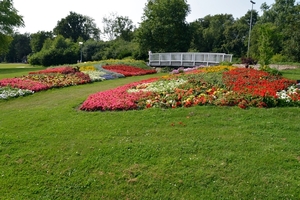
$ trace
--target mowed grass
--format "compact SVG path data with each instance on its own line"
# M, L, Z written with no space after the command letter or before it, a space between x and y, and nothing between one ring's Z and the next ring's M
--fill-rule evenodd
M20 63L16 63L12 64L10 63L6 64L0 63L0 80L4 78L10 78L19 77L23 75L27 75L29 72L34 71L45 69L44 67L38 66L33 66L28 64Z
M113 80L40 92L29 96L0 101L0 199L197 199L300 199L300 114L300 107L266 109L252 108L245 110L235 107L220 107L208 106L173 109L154 109L120 112L84 112L77 109L89 94L123 85L127 83L157 76L151 75Z
M295 69L283 70L281 71L284 77L285 77L295 80L300 80L300 67L299 67Z

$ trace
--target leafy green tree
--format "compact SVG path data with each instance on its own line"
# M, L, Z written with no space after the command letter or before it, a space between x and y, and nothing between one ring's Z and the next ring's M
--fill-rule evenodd
M137 40L140 46L140 51L147 54L150 49L153 52L174 52L187 51L189 48L191 40L191 36L190 32L189 25L186 21L186 17L190 11L190 7L186 0L148 0L144 12L140 26L137 31Z
M261 8L263 12L263 14L261 18L261 23L266 23L268 22L273 23L277 26L278 26L281 31L289 22L290 22L287 17L287 14L292 13L294 12L295 0L275 0L275 3L271 5L268 5L265 3L262 4Z
M270 64L270 61L273 55L273 42L276 37L276 27L271 23L266 23L259 26L259 37L258 42L259 46L258 51L259 49L259 62L261 65L262 66L266 66Z
M192 34L192 38L190 47L189 51L204 52L209 52L211 51L211 47L207 45L206 40L205 42L203 33L205 29L209 27L209 22L210 16L205 16L207 17L201 18L196 20L190 24L190 29Z
M33 34L31 34L30 46L33 52L39 52L42 48L44 43L47 38L53 38L53 34L54 33L50 32L41 31Z
M5 56L6 58L6 62L27 62L27 54L28 56L31 52L30 43L30 34L27 33L23 34L16 33L12 35L13 39L9 47L9 51L8 52Z
M103 59L105 53L105 49L109 47L109 45L107 42L103 41L99 41L91 40L91 39L84 42L82 49L84 60L92 61L101 60Z
M219 15L215 15L211 17L209 27L205 29L204 28L203 36L204 40L208 43L205 45L210 46L212 52L221 52L230 53L222 46L226 43L225 39L225 36L224 31L225 33L225 28L233 25L234 21L234 19L232 15L225 14L221 14Z
M13 39L13 37L12 36L4 35L3 36L0 32L0 45L1 43L0 50L0 57L1 55L3 56L0 61L1 61L1 62L5 60L6 62L6 58L3 57L7 57L4 55L9 51L10 45Z
M285 36L282 53L292 61L296 62L300 62L300 14L300 5L296 5L294 8L294 12L287 15L288 20L290 21L283 32Z
M229 25L225 27L224 34L225 39L223 44L222 45L223 50L224 48L224 52L234 54L235 57L242 57L246 55L247 53L250 25L251 11L248 11L245 15L240 18L236 19L233 24L227 24ZM252 15L252 27L254 27L259 19L259 16L257 11L253 10ZM251 37L252 39L252 35L251 33Z
M81 38L85 41L89 39L93 39L98 40L100 39L100 31L97 27L93 19L87 16L84 16L80 14L78 14L74 12L70 12L70 13L67 17L62 19L58 22L56 27L54 28L53 33L57 35L61 35L65 38L70 38L75 42L80 38Z
M191 27L193 35L190 51L208 52L218 52L231 53L236 56L240 56L247 51L245 40L247 42L247 37L249 32L248 13L240 19L235 20L232 15L226 14L220 14L212 16L208 15L203 18L198 19L191 23ZM256 15L253 16L254 20L254 24L256 21ZM250 20L250 13L249 18Z
M109 41L107 42L108 46L104 50L102 53L103 53L103 55L102 59L122 59L128 57L133 57L138 47L135 42L132 42L126 41L122 39L115 39L117 40Z
M102 21L104 25L102 35L103 33L104 38L109 41L113 40L117 38L120 38L126 41L131 41L133 38L133 32L135 28L135 27L133 24L132 20L125 16L119 16L115 13L111 13L108 17L104 17Z
M6 53L8 51L9 45L9 44L12 40L13 39L9 36L13 33L15 27L20 27L24 26L23 16L19 15L18 16L18 12L13 6L13 1L11 0L1 0L0 3L0 45L0 54Z
M115 21L116 24L115 29L115 34L117 38L120 38L126 41L131 41L133 38L133 32L135 28L135 26L133 24L132 19L131 21L128 17L118 16Z
M76 63L79 58L80 52L80 48L77 42L76 43L74 42L70 39L65 39L63 36L59 35L53 40L49 38L44 42L44 44L42 50L29 56L29 63L33 65L40 65L47 66L67 64L72 64Z
M275 3L271 5L267 5L266 3L262 4L261 9L263 10L263 14L259 22L260 24L271 23L276 27L277 33L277 37L273 39L272 44L273 42L273 54L284 54L288 55L292 55L298 42L298 38L297 34L299 21L299 10L298 12L295 4L295 0L275 0ZM295 57L291 58L297 60Z
M110 13L110 15L108 16L103 17L102 22L104 26L103 25L103 30L101 34L103 35L104 39L110 41L116 39L115 32L114 33L115 27L115 20L117 16L117 13Z

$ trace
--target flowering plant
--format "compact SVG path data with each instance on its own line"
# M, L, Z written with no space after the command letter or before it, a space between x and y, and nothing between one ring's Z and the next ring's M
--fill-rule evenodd
M244 109L248 107L266 107L279 106L291 102L289 105L300 105L299 90L294 87L296 81L285 79L280 76L276 76L260 70L229 67L222 67L218 66L214 67L192 70L178 74L171 73L171 74L155 81L149 81L130 84L120 87L115 90L97 93L96 97L93 95L86 100L81 107L82 110L117 110L140 109L155 107L167 108L186 107L201 105L238 106ZM114 101L122 102L122 104L115 105ZM119 96L118 100L114 95Z
M35 91L35 92L49 89L50 88L46 85L38 81L28 79L20 78L8 78L6 79L2 79L0 82L0 87L7 86L14 88L22 89L26 89L30 90Z
M124 75L125 76L136 76L150 74L157 73L156 70L152 69L151 70L145 69L140 68L126 65L109 65L107 66L103 66L104 69L119 73Z
M29 74L41 74L56 73L67 74L74 73L78 70L77 69L70 66L61 66L63 67L48 68L44 70L40 70L35 72L29 72Z
M7 99L16 97L29 95L34 93L34 91L29 90L25 89L21 89L8 87L0 87L0 99Z
M153 79L148 79L143 81L131 83L123 86L118 87L112 90L110 90L99 92L95 94L90 95L87 99L80 107L81 110L92 111L98 110L102 111L109 110L122 110L137 109L138 107L136 103L137 100L144 97L148 95L146 91L146 93L143 92L129 93L126 91L131 88L135 87L139 84L149 83L158 80L155 78L151 78Z

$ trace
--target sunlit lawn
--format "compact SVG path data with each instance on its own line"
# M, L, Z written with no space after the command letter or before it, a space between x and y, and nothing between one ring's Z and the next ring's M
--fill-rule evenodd
M160 75L161 74L125 78L40 92L29 96L0 101L0 173L0 199L300 199L300 148L299 144L300 116L298 107L265 109L253 108L245 110L235 107L218 107L208 106L173 109L152 109L137 111L115 112L84 112L77 109L87 96L98 91L110 89L127 83ZM15 74L26 72L17 68ZM4 77L2 70L0 79ZM289 75L294 73L283 73Z
M18 76L26 75L31 71L35 71L39 70L44 69L44 67L38 66L32 66L28 64L20 63L10 64L12 63L6 64L0 63L0 79L7 78L20 77Z
M284 70L280 71L283 73L283 76L294 80L300 80L300 67L296 68L298 69L288 70Z

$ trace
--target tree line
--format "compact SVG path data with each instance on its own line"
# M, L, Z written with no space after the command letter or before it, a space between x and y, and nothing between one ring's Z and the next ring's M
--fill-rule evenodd
M248 10L244 16L235 19L231 14L208 15L189 23L185 20L190 11L190 7L186 0L148 0L145 6L141 22L138 28L134 26L132 20L125 16L120 16L115 13L103 18L103 31L98 28L91 17L72 12L67 16L59 21L52 31L48 32L42 31L30 34L29 33L21 34L14 31L14 27L25 26L22 18L13 7L13 0L1 0L0 5L0 62L28 62L33 65L41 65L46 66L75 63L81 60L81 54L83 61L93 61L107 59L121 59L127 57L138 59L147 60L149 49L153 52L217 52L232 54L239 59L244 58L258 61L265 66L272 62L300 62L300 5L293 0L277 0L271 5L261 4L262 15L260 17L257 10ZM251 30L251 39L250 48L248 49L249 30Z

